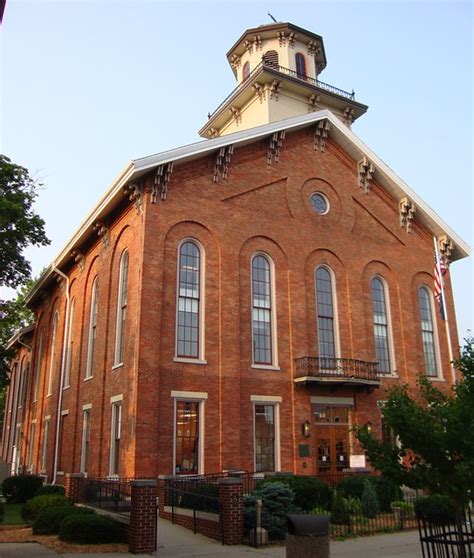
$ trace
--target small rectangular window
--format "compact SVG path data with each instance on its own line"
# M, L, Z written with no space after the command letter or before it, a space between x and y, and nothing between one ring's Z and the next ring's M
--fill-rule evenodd
M65 471L65 459L66 447L65 440L66 440L65 436L68 414L62 414L60 422L59 438L58 457L58 471L63 472Z
M110 475L119 475L120 455L121 435L122 401L112 403L112 415L111 434L110 457Z
M257 472L266 471L275 471L275 405L261 404L254 404L254 411L255 437L255 469Z
M81 463L81 473L87 473L88 469L89 452L90 440L90 409L83 409L83 419L82 440Z
M47 466L48 447L49 439L49 434L50 420L48 417L44 422L43 444L43 448L41 465L41 469L42 471L46 470Z
M35 429L36 425L35 422L31 422L30 433L30 437L28 451L28 457L27 461L30 468L33 464L33 453L34 447Z

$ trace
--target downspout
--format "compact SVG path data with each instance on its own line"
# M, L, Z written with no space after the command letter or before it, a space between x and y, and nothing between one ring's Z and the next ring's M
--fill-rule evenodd
M29 345L21 341L21 336L20 336L17 341L18 343L19 344L26 348L29 352L32 352L32 346Z
M65 323L63 341L63 346L61 364L60 381L57 408L55 443L54 451L53 470L52 484L56 484L57 474L59 440L61 417L61 413L63 390L65 368L68 345L69 323L70 299L70 284L69 277L56 267L56 263L53 262L52 267L52 271L56 273L66 281L66 306Z

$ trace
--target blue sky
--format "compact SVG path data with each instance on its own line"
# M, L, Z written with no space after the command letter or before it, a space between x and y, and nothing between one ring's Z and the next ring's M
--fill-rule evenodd
M197 132L207 116L236 85L224 54L246 28L269 22L268 9L279 21L289 21L324 36L328 65L320 79L346 90L355 90L357 99L369 105L369 112L353 125L353 130L447 222L472 246L473 242L472 94L473 63L472 56L473 8L471 2L348 2L174 2L140 1L26 2L8 0L1 35L1 151L26 167L45 184L37 204L52 242L51 247L27 250L35 273L50 262L129 160L198 140ZM473 329L473 267L471 258L453 264L452 271L460 337Z

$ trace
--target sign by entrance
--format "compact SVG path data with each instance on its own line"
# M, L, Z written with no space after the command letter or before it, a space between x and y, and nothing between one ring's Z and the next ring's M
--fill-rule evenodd
M351 455L349 460L350 464L350 468L365 468L366 466L366 459L364 454L360 455Z

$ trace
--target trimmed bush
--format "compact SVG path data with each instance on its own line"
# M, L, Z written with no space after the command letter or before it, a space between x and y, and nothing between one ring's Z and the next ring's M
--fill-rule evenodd
M442 525L448 525L456 523L459 514L455 504L448 496L437 494L420 498L415 501L415 513L418 519L423 519L433 524Z
M8 503L23 503L34 497L38 489L42 486L43 482L41 477L34 475L18 475L14 476L8 477L2 482L2 492Z
M375 488L373 483L366 479L361 501L362 507L362 511L365 517L370 518L375 518L380 511L380 507Z
M50 484L52 485L44 485L38 489L34 496L36 496L54 494L65 495L65 490L64 486L55 484Z
M83 514L79 515L75 514L67 517L62 520L59 527L59 539L68 542L73 542L81 544L104 544L122 542L123 540L121 525L108 517L96 515L89 515Z
M336 492L333 499L331 513L331 522L335 524L342 525L348 525L350 522L350 516L349 511L347 507L346 501L343 496L341 492Z
M365 482L369 478L366 476L354 476L345 478L337 485L337 490L343 497L348 498L356 498L361 499L364 491L365 486Z
M255 519L256 501L260 499L263 505L262 510L262 527L266 529L270 538L275 539L283 539L285 535L287 526L286 515L300 511L294 503L295 496L293 492L286 483L273 481L264 484L245 498L244 502L245 506L245 516L247 528L255 528Z
M32 526L34 534L47 535L58 534L60 523L67 517L73 515L95 515L94 511L88 508L69 506L64 506L62 507L56 507L48 508L39 513Z
M41 495L33 498L25 503L22 510L22 515L25 520L35 520L41 512L49 508L69 506L71 505L69 499L58 494L50 494L48 495Z
M402 500L403 495L400 487L384 477L372 477L369 479L374 485L380 506L380 510L383 512L391 512L391 505L394 500Z
M357 515L361 515L363 513L362 504L361 500L357 498L351 497L347 498L344 498L345 503L348 511L349 513Z
M310 512L315 508L322 508L330 511L333 497L333 491L326 483L319 479L307 476L279 475L258 483L257 489L270 482L281 482L287 484L295 494L295 505L305 511Z

